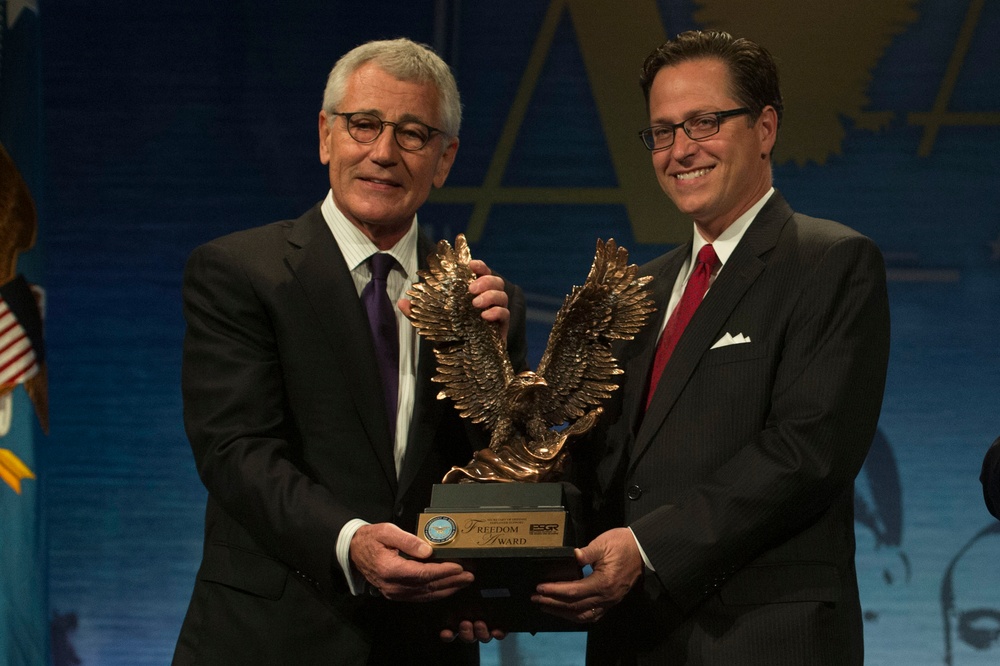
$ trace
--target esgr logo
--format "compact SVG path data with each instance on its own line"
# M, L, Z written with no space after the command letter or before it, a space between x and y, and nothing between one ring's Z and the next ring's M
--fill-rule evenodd
M560 525L557 523L541 523L537 524L529 524L529 533L533 535L553 535L559 533Z

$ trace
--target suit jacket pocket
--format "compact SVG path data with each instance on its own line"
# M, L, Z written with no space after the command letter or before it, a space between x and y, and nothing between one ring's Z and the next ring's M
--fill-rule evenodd
M720 590L720 597L726 605L751 605L770 603L809 601L834 603L840 599L840 577L836 567L830 564L816 562L812 563L802 563L749 566L735 574Z
M761 342L733 344L707 350L702 361L702 366L715 365L753 360L765 356L768 352L766 345Z
M285 565L263 554L217 542L208 545L198 576L200 580L217 583L272 600L280 598L283 592L289 571Z

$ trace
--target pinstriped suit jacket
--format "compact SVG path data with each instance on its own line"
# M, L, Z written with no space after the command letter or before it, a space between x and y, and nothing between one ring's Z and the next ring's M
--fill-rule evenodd
M630 525L655 570L590 634L588 647L591 664L615 663L620 658L658 664L827 664L839 666L863 663L861 614L854 565L853 484L874 435L884 388L889 345L889 319L883 259L872 241L839 224L796 214L776 192L748 229L679 340L645 416L641 411L658 332L654 324L615 351L625 370L625 383L609 405L593 461L582 466L593 470L595 521L599 529ZM686 244L642 267L642 273L654 276L655 299L662 314L679 269L692 249ZM751 342L710 349L725 334L749 336Z

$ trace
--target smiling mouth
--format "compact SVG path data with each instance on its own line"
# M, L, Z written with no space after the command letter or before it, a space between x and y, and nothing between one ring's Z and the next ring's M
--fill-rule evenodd
M673 177L678 180L691 180L708 174L713 169L711 167L675 174Z
M362 177L362 180L373 184L392 187L399 187L399 183L389 180L382 179L371 177Z

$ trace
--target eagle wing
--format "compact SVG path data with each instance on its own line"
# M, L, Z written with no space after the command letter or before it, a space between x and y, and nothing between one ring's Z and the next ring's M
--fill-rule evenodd
M459 233L454 249L445 239L438 243L436 252L428 258L429 268L418 272L423 281L414 284L407 294L411 300L411 322L422 336L435 343L434 352L437 359L437 373L431 380L444 385L437 398L451 398L462 416L491 429L506 417L506 401L502 399L505 391L515 376L497 325L482 319L480 309L472 305L473 295L469 293L468 286L477 277L468 267L471 255L465 236Z
M637 277L638 266L628 264L628 252L611 239L606 243L598 239L594 263L583 286L574 287L559 310L537 373L548 385L545 417L550 425L557 425L582 416L587 408L598 404L618 388L617 376L623 374L611 352L611 341L632 339L641 329L651 313L655 311L647 285L653 279L649 276Z

